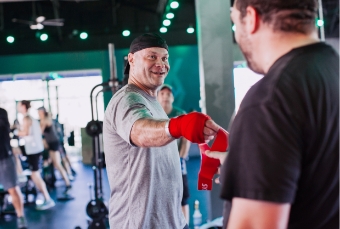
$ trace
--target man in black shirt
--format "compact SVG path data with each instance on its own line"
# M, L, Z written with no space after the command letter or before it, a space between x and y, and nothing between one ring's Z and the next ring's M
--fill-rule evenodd
M263 78L250 89L243 100L230 128L230 144L229 153L222 168L220 180L222 187L221 197L227 201L224 217L227 228L262 229L288 228L293 229L309 228L307 229L319 228L332 229L339 228L339 55L329 46L319 41L315 24L317 2L313 0L236 0L232 10L231 17L236 26L235 37L251 69L257 73L264 74ZM214 156L213 152L207 154Z
M0 108L0 184L2 185L3 189L8 191L12 198L12 202L17 214L17 228L27 228L27 223L24 214L23 202L21 190L17 184L17 175L15 165L15 161L10 144L10 136L9 138L10 128L7 113L4 109Z

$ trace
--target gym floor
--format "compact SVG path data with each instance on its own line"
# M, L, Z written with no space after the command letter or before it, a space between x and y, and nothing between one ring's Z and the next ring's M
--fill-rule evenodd
M64 201L56 201L56 205L55 207L45 211L36 211L34 205L25 205L25 212L28 222L29 229L73 229L78 226L82 229L86 229L88 225L87 219L89 219L85 210L86 206L90 199L90 191L88 185L89 183L93 183L93 173L90 165L84 165L80 162L76 162L71 164L77 173L75 180L72 184L73 185L72 194L75 198L74 200ZM196 199L200 201L200 210L202 214L203 223L205 222L208 216L207 209L203 206L207 206L208 196L208 191L197 191L197 176L200 165L200 157L194 156L187 161L188 179L189 180L190 196L189 201L191 221L190 224L192 223L192 218L194 203ZM11 229L16 228L16 217L13 215L6 215L0 218L0 229ZM65 187L63 181L57 173L58 180L56 183L56 188L49 191L52 197L55 201L58 195L63 191ZM103 172L103 185L104 199L107 204L109 198L109 187L105 169ZM40 193L37 199L41 198Z

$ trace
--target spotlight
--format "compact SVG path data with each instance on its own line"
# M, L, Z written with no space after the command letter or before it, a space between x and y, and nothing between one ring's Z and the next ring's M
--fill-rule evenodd
M46 41L48 39L48 35L44 33L45 34L41 34L40 37L41 41Z
M173 1L172 3L171 1L170 7L173 9L175 9L179 7L179 3L177 1Z
M82 32L81 34L80 32L80 38L83 39L83 40L88 38L88 34L86 32Z
M167 32L167 28L165 27L161 27L160 30L161 33L166 33Z
M14 38L13 36L8 36L6 39L8 43L13 43L15 39Z
M165 26L169 26L171 23L171 21L167 19L163 20L163 25Z
M195 32L193 31L195 31L193 27L191 27L191 26L187 28L187 33L191 34Z
M166 14L166 18L169 19L173 19L174 18L174 14L170 12Z
M124 30L122 33L122 35L126 37L130 35L130 31L128 30Z

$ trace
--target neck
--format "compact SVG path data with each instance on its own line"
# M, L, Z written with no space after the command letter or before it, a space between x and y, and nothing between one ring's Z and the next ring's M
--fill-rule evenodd
M165 105L164 110L166 114L170 114L170 112L171 112L173 108L172 105L168 105L170 106L166 106Z
M257 58L260 62L264 73L267 73L270 68L275 62L278 59L293 49L307 45L319 42L319 40L316 32L313 32L307 35L303 34L291 33L283 33L277 32L279 33L268 32L270 33L266 34L265 33L266 39L261 39L258 46L255 48L259 54ZM264 52L263 50L268 50Z
M154 88L149 88L142 84L137 80L136 80L134 76L130 75L129 77L128 84L132 84L140 88L140 89L144 91L151 96L156 98L156 92L157 88L153 89Z

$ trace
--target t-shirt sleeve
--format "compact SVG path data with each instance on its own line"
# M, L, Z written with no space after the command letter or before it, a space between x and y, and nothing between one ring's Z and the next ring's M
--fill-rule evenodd
M145 100L142 96L137 93L131 92L133 93L128 93L120 99L117 103L115 107L112 124L114 129L118 135L131 145L133 146L135 145L131 142L130 135L133 125L137 120L144 118L153 118L152 114L148 108L147 109L147 104Z
M283 203L292 203L294 200L301 169L301 151L302 143L299 132L299 127L291 116L283 111L275 104L268 104L248 108L240 113L236 116L230 130L230 147L228 157L222 168L221 175L222 190L221 197L225 199L230 200L234 197Z

